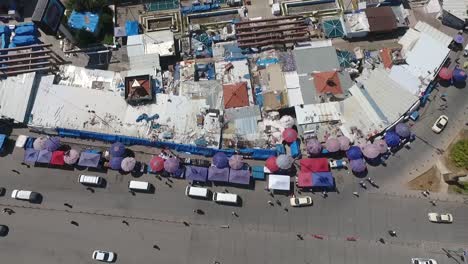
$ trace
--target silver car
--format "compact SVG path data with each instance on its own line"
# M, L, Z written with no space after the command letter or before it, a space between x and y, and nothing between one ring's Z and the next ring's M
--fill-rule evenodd
M99 250L95 250L92 255L92 259L104 262L111 262L115 261L115 253L108 251Z
M437 264L437 261L433 260L435 259L421 258L412 258L411 261L412 264Z

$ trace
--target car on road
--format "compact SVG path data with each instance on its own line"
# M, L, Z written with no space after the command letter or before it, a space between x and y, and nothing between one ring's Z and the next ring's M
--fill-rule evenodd
M448 122L448 117L445 115L441 115L436 121L432 127L432 131L434 131L436 133L440 133L446 126Z
M6 189L4 187L0 187L0 196L4 196L6 192Z
M451 223L453 222L453 218L452 214L448 213L442 214L431 212L432 213L428 213L429 222L430 221L436 223Z
M312 205L313 201L311 197L309 196L304 196L302 197L294 197L290 198L290 205L294 207L296 207L307 206Z
M115 259L115 253L108 251L99 250L95 250L92 255L92 259L104 262L113 262Z
M9 230L9 228L5 225L0 225L0 237L3 237L7 235Z
M437 264L437 261L433 260L435 259L423 258L412 258L411 260L411 264Z
M16 189L12 191L11 198L12 198L20 200L24 200L32 202L37 202L41 199L41 195L39 193L31 191L25 190L16 190Z

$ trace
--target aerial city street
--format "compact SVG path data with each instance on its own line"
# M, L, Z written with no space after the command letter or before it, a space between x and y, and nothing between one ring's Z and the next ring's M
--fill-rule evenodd
M265 264L404 264L468 264L468 104L466 74L468 67L468 4L467 0L338 0L312 1L268 0L4 0L0 4L0 255L3 263L60 264L64 263Z

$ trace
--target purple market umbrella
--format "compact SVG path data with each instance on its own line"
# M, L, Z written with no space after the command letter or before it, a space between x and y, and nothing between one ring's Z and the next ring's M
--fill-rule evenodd
M384 139L379 139L374 142L374 144L378 146L379 148L380 153L383 154L387 152L388 151L388 147L387 144Z
M49 139L45 136L40 136L40 137L34 140L33 144L33 148L36 150L42 150L46 148L46 141Z
M307 141L306 146L307 152L312 155L320 154L322 150L322 146L320 142L316 139L311 139Z
M325 146L325 148L330 152L336 152L340 150L340 142L335 138L330 138L326 141Z
M355 160L351 160L350 163L351 170L354 172L360 173L365 171L366 169L366 164L364 159L357 159Z
M220 169L214 166L210 166L208 170L208 180L212 181L221 182L228 182L229 176L229 169L228 167Z
M39 150L35 150L32 148L27 148L24 155L24 162L27 164L35 165L34 164L37 160L39 154Z
M467 79L467 75L465 71L463 69L459 68L455 68L453 72L453 74L452 79L456 82L462 82L466 80Z
M121 157L112 157L109 162L109 167L113 170L119 170L123 167L121 167L123 158Z
M52 156L52 152L49 151L45 149L39 151L38 157L36 162L39 163L43 163L47 164L50 163Z
M379 146L374 144L368 144L363 148L362 152L363 151L364 156L370 159L372 159L377 158L380 154L380 150L381 150Z
M125 145L119 142L116 142L112 144L109 150L110 155L113 157L123 157L123 156L125 153Z
M340 150L345 151L347 151L350 147L350 139L348 137L344 136L339 136L337 139L340 145Z
M281 169L287 169L291 168L291 167L294 162L294 160L291 156L283 154L277 157L276 162L277 166Z
M176 158L168 158L164 163L164 168L167 172L171 173L175 173L179 168L180 164L179 160Z
M224 152L218 152L213 156L212 160L212 164L216 166L218 168L224 168L228 167L229 163L229 162L228 158Z
M64 158L64 162L69 165L73 165L74 164L79 160L80 154L77 150L73 149L71 149L65 153Z
M136 162L135 158L131 157L127 157L123 159L121 163L121 167L123 171L128 172L132 171L135 168Z
M250 184L250 171L248 170L237 170L231 169L229 175L229 182L231 183L247 185Z
M60 138L58 137L50 137L45 143L45 148L51 152L56 151L60 146Z
M353 146L349 148L346 153L347 158L350 160L362 159L363 155L362 151L360 150L362 149L357 146Z
M385 141L389 147L393 148L398 146L400 142L400 139L397 133L392 131L390 131L386 133L384 137L385 139Z
M240 155L233 155L233 156L229 158L229 166L233 169L237 170L241 169L244 165L243 157Z
M187 180L197 181L202 182L206 182L208 174L208 168L204 167L194 166L186 166L186 170L185 175Z
M459 34L458 34L454 37L454 41L459 44L463 44L464 43L464 39L463 35Z
M401 138L405 138L409 137L411 133L410 130L409 126L405 123L400 123L396 125L395 130L395 131Z

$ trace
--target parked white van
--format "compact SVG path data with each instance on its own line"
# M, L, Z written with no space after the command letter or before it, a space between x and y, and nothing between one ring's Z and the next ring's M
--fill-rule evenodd
M213 195L213 200L214 202L223 203L238 204L239 198L238 194L226 193L215 192Z
M80 183L85 185L89 185L102 186L103 182L103 178L99 176L81 175L80 174L79 181Z
M39 193L26 190L16 190L16 189L12 191L11 197L15 199L22 200L24 200L32 202L37 201L40 199L40 195Z
M151 187L151 184L147 182L143 181L137 181L131 180L133 181L129 181L128 187L130 190L143 191L149 191Z
M207 188L199 187L187 186L186 189L185 194L190 197L207 198L209 197L210 192Z

